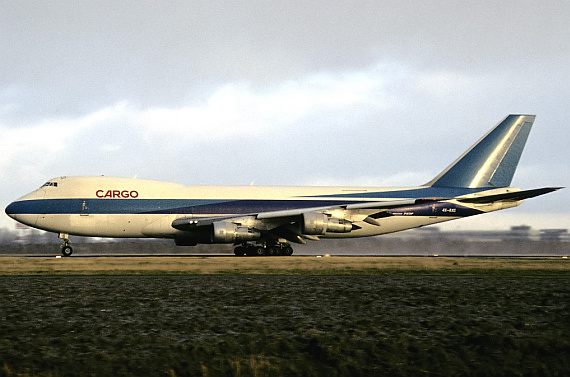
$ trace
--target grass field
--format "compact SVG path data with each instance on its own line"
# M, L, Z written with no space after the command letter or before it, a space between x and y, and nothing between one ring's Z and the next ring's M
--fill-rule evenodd
M567 260L541 259L400 258L304 258L0 258L0 376L369 376L373 375L408 376L566 376L570 368L570 277Z

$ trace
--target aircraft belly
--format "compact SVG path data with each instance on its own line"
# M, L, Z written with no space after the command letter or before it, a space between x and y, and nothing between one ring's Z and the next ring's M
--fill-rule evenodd
M71 215L65 214L40 214L42 215L37 215L38 219L35 227L46 231L60 233L67 233L71 226Z
M179 234L184 234L184 232L178 230L172 227L172 222L180 215L145 215L147 222L141 229L141 233L146 237L165 238L169 238L174 237Z
M40 217L36 225L39 228L58 233L66 233L74 235L101 237L149 237L143 231L147 226L156 222L158 218L165 216L161 215L105 214L92 214L87 216L76 214L57 214L53 215L45 215ZM170 231L167 227L161 228L154 227L152 234L153 237L173 237L176 231L170 227Z

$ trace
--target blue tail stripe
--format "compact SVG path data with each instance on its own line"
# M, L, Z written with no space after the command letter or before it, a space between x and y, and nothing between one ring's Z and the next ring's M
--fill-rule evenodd
M513 176L518 164L533 124L532 122L524 122L517 136L506 153L505 156L495 171L490 181L490 184L495 187L506 187L510 186Z
M506 187L510 185L535 117L534 115L509 115L468 150L446 169L426 185L436 187L452 187L487 188Z

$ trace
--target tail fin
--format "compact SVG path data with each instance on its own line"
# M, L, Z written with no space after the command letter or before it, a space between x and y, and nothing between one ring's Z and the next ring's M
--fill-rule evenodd
M433 179L424 185L438 187L459 187L480 188L509 187L515 171L536 115L509 115L498 124L448 167Z

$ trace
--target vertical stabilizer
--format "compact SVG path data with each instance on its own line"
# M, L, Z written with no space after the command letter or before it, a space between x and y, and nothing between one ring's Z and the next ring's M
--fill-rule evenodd
M425 185L427 186L442 187L459 187L480 188L509 187L530 131L536 115L509 115L498 124L441 173Z

